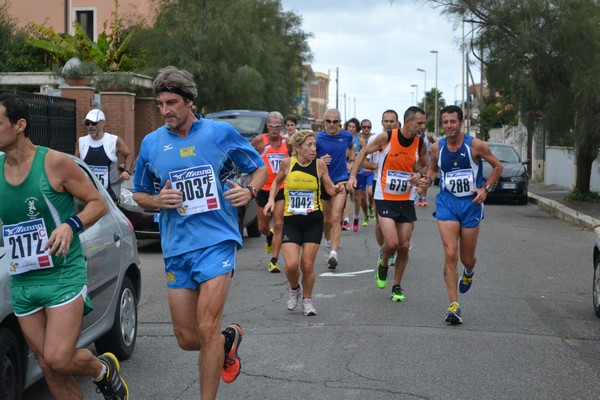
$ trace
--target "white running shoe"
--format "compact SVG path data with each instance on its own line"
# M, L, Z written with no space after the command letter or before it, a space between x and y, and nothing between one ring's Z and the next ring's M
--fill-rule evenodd
M338 265L337 252L336 252L332 250L329 255L328 260L328 268L334 270L332 269L336 269L337 265Z
M299 285L298 289L294 290L290 287L289 292L289 299L287 303L287 308L289 311L293 311L297 309L300 302L300 299L302 299L302 291L300 286Z
M312 303L312 300L308 300L308 302L305 298L302 303L303 311L304 315L307 316L313 316L317 315L317 312L315 308Z

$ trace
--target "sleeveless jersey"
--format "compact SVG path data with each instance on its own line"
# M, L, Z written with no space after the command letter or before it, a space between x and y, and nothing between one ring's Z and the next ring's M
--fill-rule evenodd
M73 214L75 210L73 197L68 193L54 191L48 179L45 167L45 159L48 148L38 146L29 174L21 184L13 185L7 182L5 176L5 155L0 156L0 219L3 225L2 234L11 276L11 286L16 286L59 283L64 282L86 284L87 276L79 235L74 235L67 256L52 256L44 249L49 237L56 227Z
M264 150L261 156L268 169L268 176L265 184L262 188L262 190L270 191L272 183L279 171L279 167L282 160L288 157L288 149L285 137L282 136L280 148L276 149L271 146L267 134L262 134L264 146ZM283 187L283 181L280 186Z
M81 137L78 142L80 158L85 162L107 190L114 200L120 195L120 183L118 170L116 165L118 160L116 148L118 137L105 131L101 140L94 140L88 135Z
M418 160L419 155L420 139L415 137L409 145L405 147L398 141L401 134L397 128L391 131L389 142L387 146L380 152L379 159L377 182L378 182L374 195L375 200L407 201L411 199L411 185L409 181L411 175Z
M321 182L319 177L316 158L306 166L302 166L297 160L297 156L290 157L290 169L284 183L284 216L301 215L306 215L314 211L322 211L320 200Z
M439 142L439 148L438 165L440 172L440 191L443 193L449 193L457 197L475 196L472 190L482 187L482 183L483 179L481 162L477 163L472 157L471 144L473 137L465 135L460 148L455 152L450 151L447 146L446 138L442 138Z
M359 133L357 136L353 138L353 147L355 152L355 156L359 153L362 148L359 143L361 136ZM358 174L362 174L363 172L363 168L361 164L357 172Z
M375 171L372 169L365 168L361 166L362 167L360 167L363 173L368 174L372 173ZM374 137L374 135L369 135L369 137L364 137L361 133L360 137L362 137L367 145L372 137ZM366 160L373 162L372 159L371 154L370 154L366 156ZM358 154L358 151L362 150L362 147L359 145L357 146L358 150L356 154Z

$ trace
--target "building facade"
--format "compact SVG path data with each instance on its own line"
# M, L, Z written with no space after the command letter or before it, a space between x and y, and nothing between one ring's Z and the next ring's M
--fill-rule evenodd
M118 15L124 22L131 21L139 22L141 17L150 21L154 16L154 11L151 0L21 0L9 2L8 11L19 27L25 27L30 22L50 27L57 33L74 34L73 22L79 22L90 39L96 41L99 34L105 30L104 26L106 23L106 32L110 33L110 22L113 18L112 14L116 9L118 3Z

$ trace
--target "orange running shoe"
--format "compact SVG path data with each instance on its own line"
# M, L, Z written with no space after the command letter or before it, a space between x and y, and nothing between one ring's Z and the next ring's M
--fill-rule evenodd
M233 323L227 327L223 333L233 339L231 348L227 354L226 353L222 373L222 378L225 383L232 383L237 378L241 370L241 361L238 355L238 350L242 340L243 332L242 328L237 324Z

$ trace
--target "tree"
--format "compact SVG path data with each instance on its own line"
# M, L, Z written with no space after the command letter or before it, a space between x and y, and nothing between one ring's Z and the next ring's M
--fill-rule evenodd
M27 34L18 28L13 18L9 15L8 2L0 4L0 72L20 72L41 69L44 64L44 56L42 52L31 48L26 44Z
M489 131L493 128L500 128L503 126L509 125L516 126L518 123L517 112L511 104L506 104L503 102L504 98L498 98L493 96L484 99L484 104L480 111L479 122L481 137L485 140L489 139Z
M426 113L427 117L426 124L426 128L428 132L435 132L435 108L436 88L432 88L431 90L425 93L427 109L423 109ZM442 98L443 92L439 91L441 92L437 92L438 103L438 107L437 111L441 110L446 104L445 99ZM441 122L438 114L438 132L441 132ZM419 103L419 107L423 108L423 102Z
M297 78L297 72L310 57L307 41L308 35L301 30L301 18L293 12L282 12L280 0L238 0L234 2L224 2L217 0L159 0L154 27L140 31L133 40L131 47L136 49L139 63L135 65L149 75L154 75L158 69L167 65L173 65L189 70L194 76L200 92L196 104L200 110L209 111L252 106L259 109L278 110L284 113L290 111L295 101L295 96L301 83ZM173 23L173 21L187 21L184 23Z
M429 0L432 4L445 7L445 12L465 22L472 30L470 35L470 49L483 49L482 56L480 51L472 51L474 56L484 63L489 85L495 87L508 103L513 103L519 111L528 130L528 158L531 158L533 128L538 123L545 125L551 139L567 135L572 129L575 148L577 169L576 188L582 193L588 193L592 162L597 158L600 145L600 100L598 67L600 44L600 8L595 0L531 0L527 1L505 0Z

